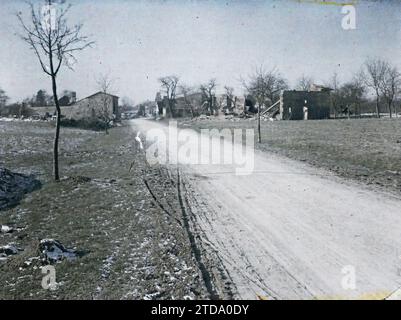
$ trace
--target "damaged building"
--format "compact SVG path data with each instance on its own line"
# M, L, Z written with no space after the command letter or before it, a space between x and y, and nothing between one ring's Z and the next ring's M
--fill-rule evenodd
M283 90L280 95L280 99L260 113L264 116L271 118L275 118L281 120L309 120L330 119L330 95L331 89L329 88L317 85L312 85L310 90L306 91L290 90Z
M174 117L187 117L198 116L202 114L210 115L215 114L220 111L225 114L234 114L238 115L244 112L244 108L245 98L234 96L230 97L225 94L221 94L215 95L210 99L204 96L203 92L194 92L187 95L177 95L171 106L169 104L167 96L162 97L159 91L155 99L159 116L167 117L171 117L170 106L174 114Z
M162 98L161 93L157 93L155 101L157 105L159 116L167 117L171 117L171 111L175 117L185 117L198 116L202 114L211 115L219 113L235 115L240 115L247 114L254 115L258 113L257 101L251 95L239 96L229 96L226 94L214 95L212 100L207 98L200 91L186 95L178 95L172 103L171 103L166 96ZM280 120L307 120L330 119L330 95L331 89L320 85L313 84L308 91L290 90L283 90L280 94L279 99L269 106L261 109L261 115L265 118L274 118Z
M309 120L330 119L330 95L331 89L320 85L313 84L309 91L298 91L294 90L290 91L282 91L280 98L280 119L285 120Z
M284 120L307 120L330 119L330 91L283 91L280 97L279 119Z
M69 105L60 105L62 117L71 120L91 120L106 116L110 118L120 119L120 114L118 105L119 101L119 97L117 96L102 92L98 92L87 97L77 101ZM30 108L33 114L43 118L53 117L56 113L56 109L55 106L47 106L43 107L32 107Z

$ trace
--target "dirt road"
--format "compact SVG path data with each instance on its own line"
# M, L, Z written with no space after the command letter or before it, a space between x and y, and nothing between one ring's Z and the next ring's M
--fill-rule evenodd
M238 298L255 299L259 296L272 299L383 298L401 287L401 199L365 187L334 176L325 171L267 153L255 152L253 173L249 175L235 175L235 165L179 165L192 207L197 231L205 248L218 254L233 284L233 289ZM144 120L136 120L132 123L144 133L151 128L158 128L166 131L167 127L155 122ZM193 137L200 138L199 134L192 130Z

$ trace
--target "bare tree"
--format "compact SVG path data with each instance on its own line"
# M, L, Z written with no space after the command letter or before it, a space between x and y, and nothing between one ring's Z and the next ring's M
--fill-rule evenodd
M8 99L9 99L4 90L0 88L0 108L4 107L7 103Z
M296 89L298 90L305 91L309 91L314 82L313 78L308 76L302 75L297 81Z
M28 22L24 20L22 13L17 13L17 18L23 30L19 37L27 43L37 57L43 72L51 78L54 103L56 107L56 129L53 148L53 171L55 180L59 182L59 168L58 153L61 112L57 94L57 78L63 64L72 69L73 62L76 62L75 53L91 46L93 42L89 41L88 37L80 35L83 24L69 25L66 17L71 6L64 7L60 4L56 9L55 0L46 0L43 6L34 7L33 3L29 3L30 11Z
M341 94L340 90L341 86L338 75L335 71L330 78L326 85L328 87L332 90L330 96L330 101L332 109L334 114L334 118L337 118L338 113L341 113Z
M110 111L110 99L108 95L110 95L113 89L112 88L114 81L108 74L100 74L96 81L98 88L105 95L102 95L100 109L97 115L98 117L103 123L105 127L105 133L108 134L108 130L111 124L115 119L114 113Z
M96 80L97 86L100 91L104 93L109 93L111 92L114 81L115 80L111 78L109 74L100 74L97 78Z
M129 98L131 97L124 96L121 100L121 106L120 111L122 112L126 112L132 110L135 104L133 99Z
M288 85L287 80L283 78L280 72L275 67L270 70L264 71L262 66L260 72L263 75L266 93L270 103L271 104L275 103L279 98L280 92L283 90L288 89Z
M53 96L49 95L44 89L39 89L35 97L35 106L42 107L55 104L54 103L54 101Z
M217 85L216 79L212 78L214 79L210 79L207 83L201 85L199 89L202 93L204 99L207 103L207 106L209 110L210 114L214 114L216 109L215 102L215 92Z
M174 117L175 115L175 101L177 88L179 80L179 77L175 75L169 75L171 76L166 76L158 79L167 97L168 105L170 116Z
M275 68L266 71L261 65L260 67L256 68L253 74L250 75L248 81L242 80L243 85L247 92L255 99L258 106L258 142L261 143L261 139L260 118L261 109L275 102L279 97L280 92L288 87L287 82L280 74Z
M373 58L375 59L370 59L365 62L361 75L365 82L365 85L373 90L376 96L376 109L377 117L380 118L380 100L383 82L387 71L389 66L387 62L378 58Z
M381 92L387 103L389 112L390 118L392 118L392 109L393 103L397 95L400 90L401 80L401 76L397 68L389 65L388 66L382 79L381 78L381 82L380 89L381 87ZM397 114L396 109L394 114Z
M365 95L366 89L362 81L357 77L355 77L351 80L340 87L338 96L341 99L340 104L346 106L345 109L347 112L349 118L352 113L361 115L361 104Z

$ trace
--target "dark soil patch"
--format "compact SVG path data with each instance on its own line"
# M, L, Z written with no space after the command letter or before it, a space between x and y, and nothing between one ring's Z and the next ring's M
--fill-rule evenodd
M41 187L41 183L37 180L31 175L25 175L13 172L4 168L0 168L0 210L1 210L17 205L22 198L25 194L33 191Z

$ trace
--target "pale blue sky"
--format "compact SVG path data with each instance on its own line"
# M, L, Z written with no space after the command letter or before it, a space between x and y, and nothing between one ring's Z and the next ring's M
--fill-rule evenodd
M314 76L317 82L324 82L334 71L338 73L341 81L347 81L367 57L379 56L392 62L401 69L401 4L397 1L359 1L356 6L357 20L356 30L343 30L341 26L342 17L341 6L315 4L289 0L277 1L133 1L113 0L81 1L73 0L72 19L84 22L84 33L91 34L96 43L95 47L79 54L75 73L66 69L59 76L59 89L76 90L79 98L93 93L96 89L95 77L101 72L108 72L117 79L115 85L116 93L121 96L129 96L137 102L148 98L153 99L159 86L157 78L164 75L177 74L184 83L196 85L216 76L221 89L225 85L233 86L238 94L243 93L239 78L250 73L254 67L262 63L268 68L276 66L292 85L303 74ZM0 5L0 85L14 101L31 95L42 87L50 91L49 80L42 72L32 53L14 34L17 23L13 13L27 7L22 0L1 0Z

